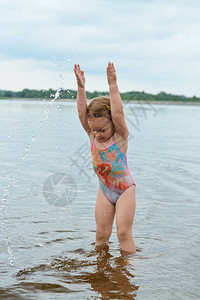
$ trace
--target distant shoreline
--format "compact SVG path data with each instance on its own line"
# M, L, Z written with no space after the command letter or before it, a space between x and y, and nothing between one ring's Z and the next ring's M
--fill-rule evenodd
M200 104L200 102L188 101L154 101L136 100L123 100L122 99L123 103L137 104L156 104L175 105L195 105L199 106ZM57 99L53 101L53 98L49 99L31 98L0 98L0 102L1 100L10 101L19 101L19 100L23 102L24 101L35 101L35 102L39 101L50 102L48 101L59 102L76 102L76 100L74 99Z

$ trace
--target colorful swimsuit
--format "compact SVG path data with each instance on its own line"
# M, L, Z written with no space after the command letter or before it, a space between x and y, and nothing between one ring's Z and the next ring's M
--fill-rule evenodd
M102 191L107 198L111 203L115 205L120 195L127 189L131 186L135 184L134 180L130 172L127 161L127 155L121 152L114 141L114 136L111 145L102 150L97 149L95 143L95 137L92 144L91 149L92 161L94 170L97 175L99 179L99 185Z

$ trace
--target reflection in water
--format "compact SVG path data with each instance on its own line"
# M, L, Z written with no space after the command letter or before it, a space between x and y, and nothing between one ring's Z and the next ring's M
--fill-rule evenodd
M85 279L90 283L92 288L102 296L102 299L128 299L130 296L130 299L134 299L134 296L136 296L136 292L139 287L131 283L131 279L135 277L129 272L127 267L129 263L129 256L122 256L115 258L112 262L112 256L109 252L108 246L103 249L97 249L97 263L96 272L92 274L88 274Z
M49 293L53 292L66 293L72 293L71 297L73 300L73 295L80 291L80 285L89 284L88 295L91 294L91 287L97 296L94 296L94 299L135 299L137 290L138 290L139 286L133 284L134 275L128 270L130 265L133 271L132 265L134 261L133 255L124 255L123 253L118 257L114 257L110 254L108 245L104 247L96 249L90 252L89 253L82 249L78 249L74 252L69 252L69 256L73 256L76 258L64 257L54 258L51 262L19 271L16 275L18 279L23 280L16 286L16 290L21 289L35 292L44 291ZM45 275L56 278L58 279L57 284L47 283L42 282L38 283L30 280L33 275L41 274L44 279ZM77 259L80 254L83 259ZM28 275L29 281L25 281ZM78 284L79 286L79 290L77 290Z

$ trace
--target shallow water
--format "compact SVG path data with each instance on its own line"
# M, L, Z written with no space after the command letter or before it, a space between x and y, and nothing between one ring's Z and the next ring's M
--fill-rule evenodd
M0 299L156 299L199 299L200 294L199 281L200 259L199 255L200 245L199 189L200 145L200 106L181 106L124 104L126 118L130 133L128 156L129 166L136 182L136 199L137 205L133 228L133 233L138 253L134 255L126 255L121 252L116 236L115 224L108 248L96 250L94 246L95 230L94 208L98 182L93 172L90 157L89 142L78 120L75 103L32 101L8 101L0 100L0 121L1 131L0 146L1 166L0 170L1 216L0 265Z

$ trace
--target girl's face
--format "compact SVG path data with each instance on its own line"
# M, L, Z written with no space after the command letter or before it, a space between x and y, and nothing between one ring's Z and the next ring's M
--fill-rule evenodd
M105 117L102 117L98 118L88 119L88 124L91 130L99 142L104 142L110 139L114 132L114 128L113 124L111 120Z

